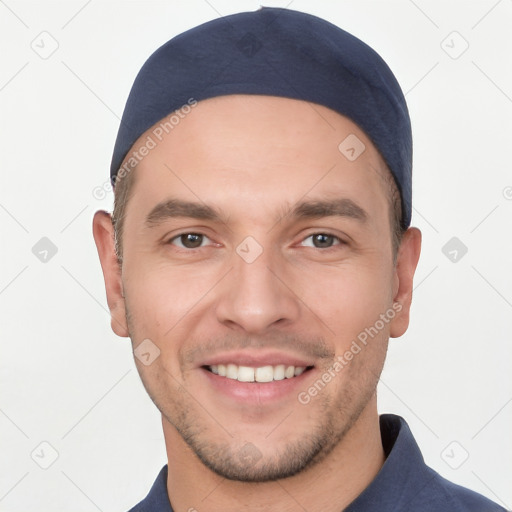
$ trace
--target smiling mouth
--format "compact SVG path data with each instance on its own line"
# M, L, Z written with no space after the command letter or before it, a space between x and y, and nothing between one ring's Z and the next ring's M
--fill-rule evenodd
M299 376L303 373L313 368L313 366L294 366L281 364L272 366L272 365L257 367L241 366L233 364L218 364L214 365L209 365L202 367L216 375L241 382L254 382L263 383L293 378Z

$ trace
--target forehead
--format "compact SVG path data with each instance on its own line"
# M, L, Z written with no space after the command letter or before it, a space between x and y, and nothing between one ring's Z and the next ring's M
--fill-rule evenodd
M185 115L175 119L175 124L158 124L143 135L134 146L135 151L150 143L152 147L137 165L134 199L141 207L153 205L171 195L190 200L218 203L227 208L249 210L255 208L262 212L267 208L278 208L293 204L302 197L319 198L333 198L340 195L357 198L371 210L378 210L387 205L387 187L384 180L385 166L377 150L362 130L349 119L323 106L302 101L270 96L244 95L231 95L201 101Z

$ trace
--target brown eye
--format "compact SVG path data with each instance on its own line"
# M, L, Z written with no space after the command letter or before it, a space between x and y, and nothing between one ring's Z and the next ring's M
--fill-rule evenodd
M321 234L316 234L312 236L314 246L318 248L323 248L330 247L334 244L335 238L334 236L326 234L320 233Z
M178 236L171 240L171 242L179 247L190 249L201 247L206 237L203 235L195 233L185 233Z
M303 246L317 248L323 248L327 249L331 247L336 245L340 245L342 242L338 237L327 233L316 233L307 237L302 241L301 245Z

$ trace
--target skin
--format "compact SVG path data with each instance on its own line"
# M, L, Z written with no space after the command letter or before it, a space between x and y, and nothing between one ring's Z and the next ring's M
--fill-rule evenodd
M201 101L138 165L124 223L122 268L116 260L110 214L99 210L94 217L93 230L104 275L113 331L120 336L130 336L134 349L147 338L159 348L161 354L148 366L135 359L144 386L161 412L169 465L168 491L174 511L309 510L340 511L367 487L384 463L377 412L376 387L385 359L389 337L402 336L408 326L414 274L420 253L421 233L415 228L407 229L394 264L384 164L372 143L353 122L325 107L283 98L239 95ZM313 368L301 375L292 392L268 400L264 385L260 384L242 400L220 391L202 365L209 358L234 352L263 357L273 351L308 362ZM307 404L300 403L296 393L307 390L350 348L352 341L395 305L399 311ZM220 219L201 219L184 216L168 217L149 226L145 219L155 206L170 199L209 205L220 213ZM291 213L299 202L350 200L365 212L363 220L348 214L298 218ZM337 148L350 133L364 142L366 150L352 163ZM235 249L250 235L263 250L252 263L247 263ZM184 232L206 235L198 249L180 246ZM315 248L318 232L334 236Z

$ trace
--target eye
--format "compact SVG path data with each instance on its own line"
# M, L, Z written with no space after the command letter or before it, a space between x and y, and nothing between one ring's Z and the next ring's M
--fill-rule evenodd
M210 241L209 238L204 235L197 233L184 233L171 239L169 242L170 243L184 249L193 249L201 247L205 245Z
M333 235L326 233L316 233L309 236L303 240L301 244L302 246L318 248L329 248L335 245L339 245L343 242L339 238Z

